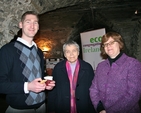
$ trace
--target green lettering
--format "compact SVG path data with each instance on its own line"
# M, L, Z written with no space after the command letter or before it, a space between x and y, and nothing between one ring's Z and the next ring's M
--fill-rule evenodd
M90 42L93 43L97 42L101 42L102 36L98 36L100 37L90 38Z
M87 53L98 52L100 51L100 48L95 48L92 47L88 48L83 48L83 53Z

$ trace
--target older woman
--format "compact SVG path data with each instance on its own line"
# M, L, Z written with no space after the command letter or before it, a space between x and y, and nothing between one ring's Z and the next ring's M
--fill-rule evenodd
M79 54L79 46L76 42L72 41L68 41L63 45L63 49L64 55L66 58L66 59L58 63L54 68L53 73L53 77L56 83L56 85L54 89L48 93L48 100L47 104L48 112L51 113L95 113L95 112L94 108L90 99L89 93L89 89L92 82L94 76L94 72L91 65L86 62L81 60L78 58Z
M122 38L118 33L113 32L109 32L102 37L101 50L103 56L107 55L107 59L98 64L95 75L95 77L90 88L90 95L93 105L97 108L97 112L104 113L140 113L138 102L140 98L141 94L141 63L137 60L128 56L122 51L124 46Z

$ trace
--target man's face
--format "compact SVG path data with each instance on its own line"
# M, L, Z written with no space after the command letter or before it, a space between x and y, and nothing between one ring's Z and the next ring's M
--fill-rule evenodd
M23 22L20 22L19 26L20 26L21 29L22 27L22 38L33 38L37 32L39 28L38 19L35 15L29 14L28 16L27 14Z

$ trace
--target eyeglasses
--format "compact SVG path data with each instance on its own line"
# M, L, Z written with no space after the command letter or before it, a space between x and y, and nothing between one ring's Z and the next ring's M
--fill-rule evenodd
M103 44L102 47L105 47L103 48L110 46L111 46L116 42L118 41L111 41L111 42Z

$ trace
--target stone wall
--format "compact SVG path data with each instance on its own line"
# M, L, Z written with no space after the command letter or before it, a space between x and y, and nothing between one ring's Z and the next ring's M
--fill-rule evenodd
M0 47L6 43L8 43L13 37L19 29L18 24L18 23L20 19L21 14L27 10L33 10L34 8L32 6L30 1L26 0L11 0L13 1L7 0L4 0L0 1L0 7L1 5L0 12L0 27L1 25L0 34Z
M110 14L113 15L105 9L103 13L101 9L100 11L99 9L98 13L93 10L93 14L89 8L87 6L86 12L82 10L80 14L80 11L73 13L75 12L68 12L73 9L71 9L56 18L56 20L51 23L47 25L48 27L47 29L41 30L41 32L40 33L46 37L50 36L47 40L49 41L54 40L55 43L51 45L53 49L51 55L54 56L54 53L58 58L58 55L62 55L61 51L62 47L62 45L66 40L71 39L75 40L76 41L80 44L81 44L80 37L80 32L102 28L106 28L106 32L111 31L115 31L120 33L123 37L125 41L126 50L127 54L136 58L140 60L141 62L141 20L135 21L124 19L121 18L121 21L112 20ZM12 39L19 29L18 24L20 20L21 15L26 11L29 10L33 10L37 12L38 14L42 15L48 12L52 11L53 14L56 9L58 9L64 7L76 5L80 3L81 2L87 1L88 2L87 0L52 0L37 0L39 1L33 0L1 0L0 3L0 47L7 43ZM74 19L73 21L69 20L71 21L66 20L65 13L67 14L71 14L70 19ZM52 38L50 35L52 34L56 39ZM59 26L56 26L60 21L64 21L61 23L57 25ZM63 26L61 26L65 24L67 25ZM82 12L84 12L84 16L83 14ZM44 26L44 22L43 25L41 26Z
M0 27L0 47L5 44L9 42L12 39L19 29L18 24L20 20L21 15L26 11L29 10L33 10L39 13L40 14L42 14L48 11L54 10L58 8L65 7L77 4L77 3L87 1L85 0L53 0L47 0L49 1L43 0L1 0L0 3Z
M117 21L113 21L107 18L103 15L100 15L103 13L97 13L96 20L97 25L98 25L102 24L101 25L106 28L106 32L112 31L116 31L117 32L121 35L124 40L125 46L125 53L128 54L128 55L138 59L140 62L141 60L141 22L140 18L138 21L125 20Z

